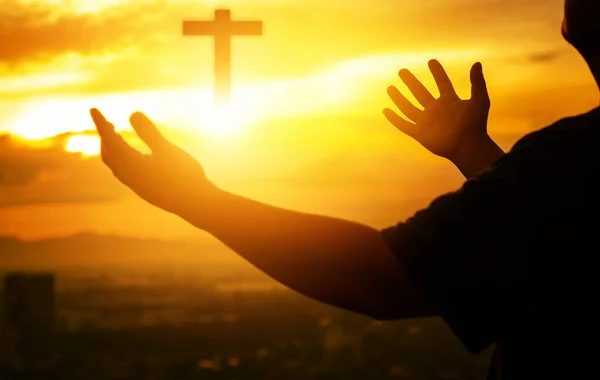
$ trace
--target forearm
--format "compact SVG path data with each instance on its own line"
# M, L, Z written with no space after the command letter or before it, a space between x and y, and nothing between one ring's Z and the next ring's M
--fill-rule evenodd
M226 192L219 192L209 204L201 205L184 218L194 225L210 233L258 268L285 285L313 299L356 312L378 318L385 315L395 314L401 317L420 316L424 313L421 300L412 296L402 269L387 246L378 230L356 223L334 218L297 212L274 207Z
M492 165L496 161L506 153L487 135L476 139L467 140L463 143L461 148L457 150L455 156L450 158L450 161L453 162L465 177L467 179L471 179Z

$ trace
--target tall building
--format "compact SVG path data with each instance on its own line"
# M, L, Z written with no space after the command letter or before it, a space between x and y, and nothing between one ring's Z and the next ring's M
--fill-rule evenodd
M10 343L8 341L8 337L6 323L5 310L5 306L3 300L4 299L3 295L4 293L2 288L0 288L0 368L2 368L10 355L9 354Z
M34 365L51 359L54 354L55 332L55 280L53 274L29 274L13 273L7 275L4 280L4 323L7 336L12 344L8 351L12 353L12 361L25 366Z

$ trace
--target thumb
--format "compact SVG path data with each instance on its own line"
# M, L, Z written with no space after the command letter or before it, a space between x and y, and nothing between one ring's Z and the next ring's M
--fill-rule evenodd
M472 66L470 74L470 79L472 87L471 92L471 100L490 102L486 81L483 72L482 64L478 62Z
M133 128L142 141L154 152L165 148L169 143L162 135L158 129L150 119L146 115L141 112L134 112L130 118L130 123Z

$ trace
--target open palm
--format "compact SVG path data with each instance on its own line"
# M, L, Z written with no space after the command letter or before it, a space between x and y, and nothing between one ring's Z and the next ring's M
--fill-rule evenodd
M138 112L131 115L130 122L133 128L138 135L151 150L152 154L143 154L132 147L116 132L113 125L96 109L91 109L91 115L102 141L102 158L104 162L118 179L144 200L162 209L180 215L184 213L191 208L190 200L198 198L213 192L216 188L207 178L201 165L191 156L164 138L151 120L142 113Z
M443 66L436 60L430 60L429 67L439 90L440 96L436 99L418 79L409 71L404 69L399 72L400 77L417 100L425 109L423 110L414 105L394 86L388 87L388 94L398 108L409 120L404 119L394 111L388 108L384 109L384 115L397 128L417 141L432 153L451 160L462 148L466 144L471 144L487 136L487 123L490 107L490 101L481 64L477 63L472 66L470 75L472 86L472 95L470 99L464 100L459 98Z

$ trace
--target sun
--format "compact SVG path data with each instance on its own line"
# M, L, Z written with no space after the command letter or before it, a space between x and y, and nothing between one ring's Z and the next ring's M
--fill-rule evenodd
M238 109L238 112L234 112L234 108L227 104L212 106L205 116L206 117L202 124L202 129L207 132L216 137L223 138L230 138L240 134L242 129L248 125L251 121L247 114Z
M87 135L75 135L70 137L65 146L65 150L69 152L80 153L86 156L92 156L100 154L100 141L99 137L95 136Z

